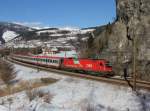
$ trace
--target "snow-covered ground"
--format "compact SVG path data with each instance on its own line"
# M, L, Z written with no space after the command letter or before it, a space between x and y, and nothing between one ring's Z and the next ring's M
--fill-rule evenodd
M30 102L26 94L24 91L13 95L11 95L12 99L13 99L11 107L11 111L150 111L150 93L145 91L140 90L140 93L138 94L135 93L129 88L121 86L117 86L105 83L102 83L94 81L87 80L85 79L73 78L66 76L48 72L42 71L38 71L35 69L27 68L19 65L15 65L17 71L18 70L19 71L17 75L17 79L29 80L37 78L45 77L49 77L57 79L59 79L59 81L48 86L46 86L39 88L40 90L51 93L53 96L51 103L47 103L45 102L40 98L36 98ZM5 104L1 102L1 101L6 99L6 97L2 97L1 99L0 97L0 111L8 111L8 105L6 102Z
M12 39L18 35L16 32L12 31L8 31L4 32L2 37L6 42Z

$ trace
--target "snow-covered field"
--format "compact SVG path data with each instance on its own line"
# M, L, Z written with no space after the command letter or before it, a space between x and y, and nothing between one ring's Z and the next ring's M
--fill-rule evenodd
M25 91L9 96L12 98L11 111L150 111L150 93L145 91L140 90L138 94L135 93L129 88L121 86L117 86L99 82L87 80L85 79L73 78L66 76L48 72L41 71L37 71L36 69L27 68L19 65L15 65L17 71L18 70L19 71L16 79L27 80L31 80L37 78L45 77L49 77L57 79L59 79L59 81L48 86L40 87L39 89L43 91L51 93L53 97L50 103L47 103L42 100L43 99L38 97L31 101L29 101L29 100L25 92ZM8 111L8 106L6 99L8 97L3 97L1 98L0 99L0 111ZM2 104L2 100L6 102Z

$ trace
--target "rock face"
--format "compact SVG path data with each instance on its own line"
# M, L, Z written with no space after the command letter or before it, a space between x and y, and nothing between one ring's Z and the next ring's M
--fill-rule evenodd
M127 32L127 36L129 39L133 39L136 38L138 51L138 55L137 55L139 60L150 60L150 50L149 46L150 42L150 32L149 34L150 26L150 1L148 0L117 0L117 16L118 22L122 22L121 23L126 25Z
M98 30L94 31L95 37L94 44L95 44L93 49L95 49L92 53L99 52L99 54L100 58L104 58L107 59L113 63L114 70L118 75L123 74L123 70L125 66L128 70L128 74L132 75L132 71L133 55L135 54L136 58L136 67L139 78L145 79L150 78L150 0L116 0L116 15L117 13L116 19L112 24L108 24L103 31L97 34ZM137 53L133 53L133 47L135 45L136 48L135 52ZM135 41L135 44L133 45L133 41Z
M133 40L135 40L135 44L136 50L135 54L137 63L136 62L137 68L137 74L138 74L140 78L147 79L149 76L150 78L150 45L150 32L149 34L150 28L150 0L118 0L116 1L117 7L117 22L121 23L121 24L125 25L126 29L123 31L126 32L126 37L127 39L125 40L125 38L123 39L122 40L126 41L126 42L121 42L123 43L125 47L121 50L133 50L133 45ZM128 58L128 61L131 61L132 64L132 61L133 51L130 54L130 58ZM123 38L124 34L119 34L121 38ZM128 53L124 52L124 56ZM130 43L128 44L125 43L128 42Z

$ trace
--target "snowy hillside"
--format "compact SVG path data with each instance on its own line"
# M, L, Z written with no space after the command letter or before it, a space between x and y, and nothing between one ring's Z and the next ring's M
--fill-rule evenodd
M78 47L81 41L85 41L88 37L90 32L94 31L96 29L83 29L67 27L63 27L65 28L54 28L42 29L31 32L27 32L24 36L20 36L19 38L16 38L17 42L14 41L16 40L6 43L5 46L9 47L13 47L12 46L16 48L19 47L35 47L39 46L44 47L46 45L48 47ZM13 33L12 35L14 35ZM15 44L13 43L15 42Z
M6 42L7 42L12 39L16 37L17 36L19 35L15 32L13 31L7 31L5 32L4 32L2 37L5 41Z

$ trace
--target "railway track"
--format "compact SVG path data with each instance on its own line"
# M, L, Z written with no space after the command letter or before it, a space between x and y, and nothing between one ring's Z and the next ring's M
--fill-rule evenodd
M98 81L104 82L117 85L121 85L129 87L129 84L127 83L129 82L132 86L133 83L133 80L132 79L128 79L128 80L128 82L121 78L112 78L100 77L88 75L78 73L65 71L64 70L60 70L49 68L44 67L40 66L33 65L28 63L25 63L20 61L12 60L11 58L7 58L8 61L18 64L32 68L39 70L40 68L40 70L44 70L57 73L70 76L75 77L81 78L84 79L88 79ZM150 91L150 82L143 81L139 80L137 80L136 86L137 84L137 89L145 89Z

